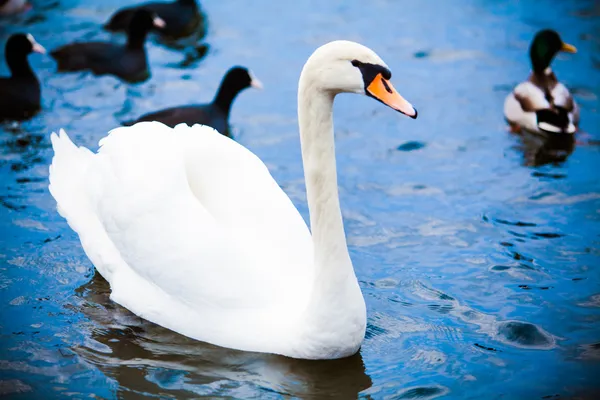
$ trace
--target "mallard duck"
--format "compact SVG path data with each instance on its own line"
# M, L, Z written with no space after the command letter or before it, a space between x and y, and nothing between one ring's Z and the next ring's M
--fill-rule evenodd
M559 81L550 66L553 59L558 52L576 53L576 48L572 45L563 42L558 33L552 30L542 30L535 35L530 47L530 55L532 66L532 72L528 80L517 85L505 100L504 109L504 114L513 132L518 132L522 129L535 133L546 135L559 134L574 134L578 128L579 118L579 108L568 89Z
M171 128L159 122L141 122L129 127L117 128L101 141L98 153L76 146L64 132L50 136L55 154L50 169L50 191L57 202L59 212L79 235L83 248L101 275L110 283L112 299L139 316L191 338L234 349L271 353L306 359L332 359L350 356L358 351L364 338L367 320L365 304L347 247L338 193L333 124L333 102L336 95L343 92L367 95L412 118L417 118L417 111L392 87L390 69L375 52L354 42L334 41L319 48L310 56L301 73L298 89L298 119L311 227L310 231L292 202L273 178L265 164L247 148L207 126L181 124Z

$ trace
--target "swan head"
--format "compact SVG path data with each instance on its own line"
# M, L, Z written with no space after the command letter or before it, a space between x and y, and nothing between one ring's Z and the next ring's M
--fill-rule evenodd
M303 69L300 80L300 86L315 86L321 90L335 95L339 93L355 93L369 96L402 113L414 119L418 116L416 109L397 92L390 81L392 75L386 63L373 51L367 47L351 41L338 40L326 44L320 47L310 56Z

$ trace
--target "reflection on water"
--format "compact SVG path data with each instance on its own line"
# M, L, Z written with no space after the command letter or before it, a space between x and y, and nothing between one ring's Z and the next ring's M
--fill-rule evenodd
M520 2L460 1L376 1L366 7L361 2L287 2L233 0L201 2L206 21L196 36L170 43L153 34L146 45L153 78L141 85L127 85L111 77L55 73L56 65L49 56L30 59L42 85L43 109L31 121L0 125L0 392L17 398L143 398L233 398L540 399L596 398L600 368L600 212L600 183L598 176L600 110L598 5L592 0ZM74 233L58 215L46 184L51 154L49 132L64 128L77 143L96 150L98 140L122 121L169 106L210 101L225 71L234 65L248 66L265 85L266 90L236 99L230 118L238 140L261 157L306 219L307 213L297 128L296 96L298 75L307 56L323 41L340 38L358 40L375 49L392 69L395 86L419 109L419 120L407 122L375 102L355 96L341 96L335 105L336 144L341 202L350 251L368 309L367 335L359 355L345 360L313 362L229 350L190 340L140 319L109 300L107 283L95 274ZM505 95L530 71L527 50L533 33L543 27L553 27L580 49L576 55L554 61L553 70L571 89L581 109L581 126L588 136L576 135L577 143L507 134L502 110ZM101 30L101 26L122 1L37 0L31 13L0 20L0 40L15 30L29 30L48 50L74 40L124 40ZM0 61L0 75L7 71Z
M520 136L522 143L522 149L524 156L524 164L528 166L532 166L536 167L548 164L557 164L565 161L574 151L576 142L575 135L566 134L548 135L543 135L527 132L523 132Z
M110 290L108 284L99 274L95 274L92 280L75 291L85 300L81 309L94 324L90 331L90 340L72 349L85 360L95 365L107 375L120 382L119 392L154 393L159 388L167 394L180 398L189 398L199 394L218 394L224 381L229 388L244 383L250 383L255 394L267 391L304 398L308 396L337 396L341 398L355 398L359 392L371 386L371 380L365 372L365 367L360 354L343 360L319 361L297 360L280 356L244 352L226 349L192 340L141 319L109 300Z

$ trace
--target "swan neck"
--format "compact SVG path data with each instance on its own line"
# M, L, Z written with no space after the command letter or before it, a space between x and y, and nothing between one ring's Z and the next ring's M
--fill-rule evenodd
M321 90L315 85L306 84L307 79L301 79L299 90L299 105L298 110L303 162L310 219L310 225L314 244L315 258L318 273L317 282L328 282L332 284L342 284L341 280L346 280L351 277L355 277L348 251L340 206L337 181L336 163L332 113L334 94L325 90Z

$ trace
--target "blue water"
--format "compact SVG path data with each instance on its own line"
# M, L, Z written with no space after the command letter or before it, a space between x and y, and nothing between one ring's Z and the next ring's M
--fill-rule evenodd
M600 9L596 1L457 1L411 0L277 2L264 0L205 0L202 4L209 22L208 36L199 43L210 47L206 58L194 57L195 42L175 51L153 38L147 45L153 78L140 85L126 85L111 77L93 77L86 74L56 75L53 59L35 54L29 57L43 84L43 111L27 123L0 125L0 335L0 393L19 399L104 397L108 398L266 398L481 399L600 398L600 157L597 141L600 123ZM303 62L317 46L339 37L358 41L374 49L390 66L396 88L419 109L419 119L409 120L365 97L346 95L336 99L335 114L340 193L351 255L368 306L368 332L359 356L330 362L309 362L223 349L190 340L144 321L108 300L109 288L84 255L77 238L57 212L46 185L50 158L49 133L63 127L78 144L96 148L98 140L121 121L167 106L210 100L224 72L234 64L248 66L264 83L265 91L245 90L234 104L232 118L236 139L260 156L303 214L307 218L296 118L296 84ZM532 167L522 140L506 132L502 111L503 100L513 86L528 76L528 45L536 30L552 27L580 50L576 55L560 55L552 65L559 78L573 90L582 110L582 129L587 133L566 161ZM122 1L33 1L37 8L26 16L0 21L1 44L9 32L29 30L48 50L76 39L111 39L99 26Z

